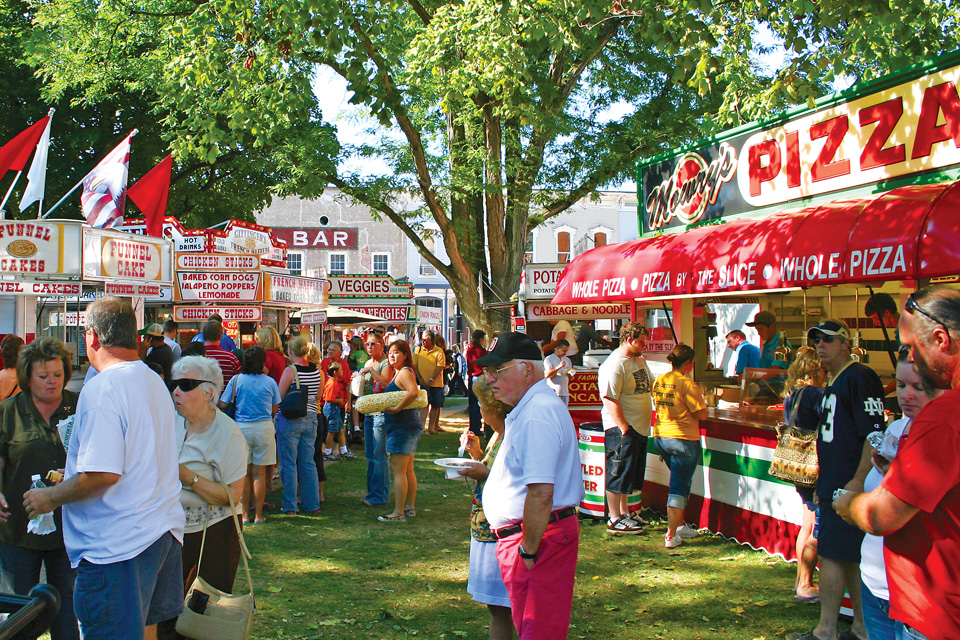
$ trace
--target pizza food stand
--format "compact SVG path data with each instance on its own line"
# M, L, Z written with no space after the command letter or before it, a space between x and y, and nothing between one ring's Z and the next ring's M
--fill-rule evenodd
M824 99L813 110L798 110L771 120L744 127L641 166L644 238L597 248L576 257L560 277L553 304L629 303L633 318L654 305L670 304L680 340L698 348L697 380L706 387L722 384L722 374L705 366L709 306L732 300L752 299L778 316L778 323L794 346L805 343L805 329L823 317L844 317L859 336L871 365L882 374L892 372L882 332L860 315L869 291L884 291L901 300L927 281L955 282L960 271L960 183L956 182L960 160L960 56L953 55ZM698 525L757 548L792 559L802 512L797 491L767 474L782 410L711 406L709 419L701 423L702 456L686 516ZM644 499L664 511L670 474L657 456L649 454Z

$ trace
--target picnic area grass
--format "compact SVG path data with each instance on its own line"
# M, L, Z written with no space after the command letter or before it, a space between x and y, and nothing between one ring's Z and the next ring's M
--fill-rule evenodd
M329 464L322 515L284 515L272 510L265 525L247 527L245 536L254 558L251 565L258 608L252 637L259 639L447 638L487 638L488 611L466 594L469 542L470 488L466 482L446 480L433 459L456 455L458 434L467 422L461 418L444 419L445 434L422 437L415 457L418 481L417 516L402 523L380 523L375 518L390 511L364 506L366 464L360 447L353 447L359 459ZM666 521L658 514L646 512L653 524L641 535L608 535L602 523L583 519L570 638L627 639L714 639L745 640L781 638L787 633L815 627L819 605L798 603L792 595L795 565L712 535L703 535L672 551L662 547ZM241 566L234 590L246 588ZM280 505L279 492L272 492L267 501Z

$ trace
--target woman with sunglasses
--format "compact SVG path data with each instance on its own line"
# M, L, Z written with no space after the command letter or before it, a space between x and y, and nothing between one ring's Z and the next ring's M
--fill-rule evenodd
M404 391L405 395L396 406L385 410L384 429L386 436L386 450L389 455L393 482L395 502L393 512L377 519L382 522L402 522L407 517L415 516L415 501L417 489L417 480L414 470L414 455L418 441L423 431L419 410L406 408L418 398L419 389L415 374L411 366L412 354L409 345L406 341L397 339L388 347L387 356L390 366L396 373L384 392Z
M186 523L182 554L184 594L197 576L198 567L202 567L201 577L212 586L231 593L240 557L239 538L231 505L231 498L240 516L242 494L247 477L248 447L243 434L235 422L216 407L223 387L222 371L214 359L196 356L184 356L173 365L171 386L173 398L178 414L177 433L179 445L180 478L182 483L181 500L186 516ZM204 563L200 563L201 541L203 541ZM202 538L206 526L206 541Z

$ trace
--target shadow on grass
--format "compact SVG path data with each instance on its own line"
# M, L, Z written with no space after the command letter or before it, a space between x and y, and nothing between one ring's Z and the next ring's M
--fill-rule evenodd
M247 528L247 540L255 559L252 564L258 608L253 638L486 638L487 608L472 601L466 590L469 544L470 487L463 481L448 481L432 460L456 454L458 431L421 438L415 460L418 479L417 516L402 523L379 523L375 517L391 510L370 508L359 502L365 493L366 461L343 461L329 466L323 514L289 516L270 511L266 525ZM817 605L800 605L793 600L794 566L714 536L704 535L673 551L662 548L665 523L656 519L642 536L610 536L601 522L583 520L570 638L650 638L715 639L772 638L813 627L818 613ZM273 492L267 500L279 505L279 492Z

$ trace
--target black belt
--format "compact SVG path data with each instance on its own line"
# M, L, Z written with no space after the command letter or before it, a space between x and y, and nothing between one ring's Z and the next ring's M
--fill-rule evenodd
M572 506L552 512L548 520L548 524L576 515L577 511L576 507ZM501 528L493 531L494 535L499 539L508 537L522 531L522 526L520 523Z

